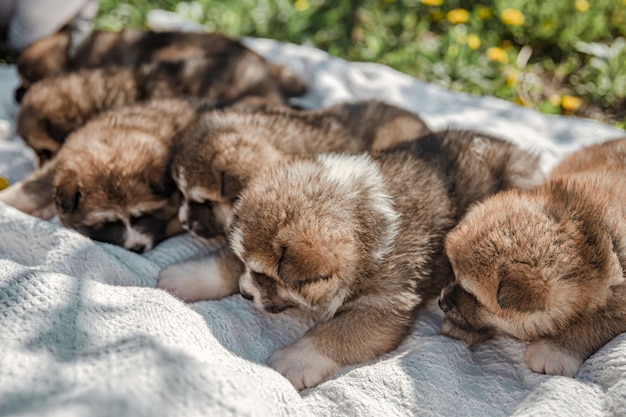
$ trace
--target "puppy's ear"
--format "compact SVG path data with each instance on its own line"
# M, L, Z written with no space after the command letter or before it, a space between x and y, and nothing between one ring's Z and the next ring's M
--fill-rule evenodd
M544 311L545 310L550 289L541 278L538 271L526 264L514 264L503 267L500 271L500 282L497 293L497 302L502 309L509 309L524 312Z
M231 175L226 172L222 172L221 177L221 196L227 198L232 201L238 198L243 188L243 184L241 180L235 176Z
M278 276L286 283L293 285L302 285L307 283L330 278L335 267L335 262L337 258L326 246L313 241L305 240L293 240L285 247L278 263Z
M79 205L81 194L76 173L70 171L56 186L54 192L54 200L57 207L62 214L71 214Z

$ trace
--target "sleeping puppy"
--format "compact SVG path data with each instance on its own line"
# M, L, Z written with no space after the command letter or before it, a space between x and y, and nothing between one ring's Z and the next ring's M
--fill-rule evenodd
M443 249L444 237L464 211L451 191L462 192L455 183L460 178L469 178L470 193L477 198L486 197L473 190L497 191L504 184L491 176L491 172L506 172L509 165L519 163L518 156L531 163L527 168L528 176L521 183L525 186L536 177L537 159L513 146L512 152L501 152L502 158L487 158L490 150L511 145L500 140L471 133L454 131L439 134L440 145L450 152L442 157L454 163L458 170L453 175L415 150L423 151L418 140L413 148L360 155L322 155L315 159L295 158L270 169L251 180L236 204L229 235L231 247L245 265L245 272L239 279L240 293L260 310L271 313L295 311L316 323L302 338L272 354L267 363L282 374L298 389L314 386L343 366L360 364L395 349L410 331L419 308L438 294L452 274ZM446 142L461 142L464 146L445 146Z
M249 180L260 172L293 154L317 154L327 152L357 152L389 146L408 141L429 132L428 128L418 116L403 109L378 101L370 101L340 104L323 110L299 111L272 108L256 112L214 111L204 113L194 127L190 128L176 145L173 153L172 174L183 196L179 217L183 227L201 238L211 239L223 236L231 217L234 203ZM220 285L218 293L213 293L212 278L224 275L214 271L232 269L238 260L229 251L224 251L219 257L170 266L160 273L160 286L188 301L220 298L237 291L236 277L226 279L232 284L225 292Z
M24 96L17 122L18 133L35 151L41 164L53 157L71 132L83 125L92 117L105 110L150 99L187 96L201 98L216 104L243 105L249 100L260 100L274 106L286 104L285 98L263 68L249 69L244 62L233 62L231 66L224 65L213 58L196 58L179 61L150 63L135 69L120 67L112 67L80 71L45 79L34 84Z
M626 285L624 277L626 262L626 212L623 201L626 190L626 138L589 147L574 153L557 166L546 183L530 191L509 191L496 195L473 207L446 239L446 250L454 269L456 280L443 290L439 304L446 314L442 330L444 334L475 344L497 334L505 334L529 342L523 358L532 371L555 375L574 376L585 359L618 334L626 331Z
M146 251L165 238L182 231L177 216L181 196L169 174L168 163L173 140L196 116L196 108L188 102L180 99L163 99L121 108L104 113L70 135L66 143L56 156L24 180L0 192L0 201L32 214L58 214L63 225L72 228L93 239L118 245L139 253Z
M156 32L127 29L120 31L94 31L85 38L80 40L72 36L71 31L62 31L36 41L23 51L17 63L18 71L22 82L16 93L16 99L19 103L32 84L43 79L86 68L111 67L125 67L132 69L150 62L174 62L194 58L209 59L212 63L208 69L212 77L227 79L229 83L237 83L239 79L250 79L261 84L268 84L284 98L303 95L307 86L294 72L283 66L270 63L238 41L223 34L215 32Z

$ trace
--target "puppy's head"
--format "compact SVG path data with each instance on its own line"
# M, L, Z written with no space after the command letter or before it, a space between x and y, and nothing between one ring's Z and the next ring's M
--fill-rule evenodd
M168 147L150 135L122 127L108 127L104 129L96 123L90 123L70 136L67 143L57 155L57 165L53 183L54 201L62 223L95 240L111 243L139 253L149 250L161 240L175 233L180 196L168 171Z
M537 190L530 192L512 190L498 194L473 207L446 239L446 251L454 270L455 280L442 291L440 306L445 311L444 333L471 342L477 334L504 333L523 340L531 340L561 333L570 321L588 309L606 302L608 286L606 280L621 274L619 262L611 250L611 242L590 230L585 230L584 220L571 218L562 202L554 201L554 195Z
M331 156L310 160L295 160L272 168L252 180L243 192L237 204L229 235L231 247L244 263L246 269L239 282L241 294L252 301L257 308L273 313L295 307L314 318L331 318L345 301L356 294L361 280L366 282L368 274L375 269L383 252L387 251L393 239L396 215L385 192L377 164L368 156Z
M255 175L280 159L281 153L265 140L257 138L253 125L246 129L242 122L238 123L239 119L250 116L219 111L210 111L202 116L194 127L188 130L175 147L173 154L172 175L183 196L183 200L179 213L179 219L184 228L196 235L208 239L224 235L226 227L229 223L232 216L233 206L245 184Z
M67 70L68 62L68 55L71 39L71 35L69 31L62 31L36 41L23 51L18 59L17 66L21 80L21 84L15 92L15 98L17 102L21 102L24 95L28 90L32 84L44 78L60 74Z

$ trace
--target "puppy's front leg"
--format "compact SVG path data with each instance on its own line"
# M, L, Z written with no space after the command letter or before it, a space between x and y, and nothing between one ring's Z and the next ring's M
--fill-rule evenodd
M396 348L409 331L412 322L410 313L402 311L385 311L364 307L359 307L337 313L335 317L314 327L296 342L272 353L268 361L268 365L286 377L298 390L313 387L344 366L359 364L373 359Z
M19 210L32 215L46 219L52 218L57 213L54 204L53 187L54 169L57 161L53 159L33 172L25 179L11 186L4 190L0 191L0 201Z
M240 276L244 271L244 265L230 249L226 248L216 255L171 265L160 271L158 286L166 290L184 301L189 302L220 299L238 292L238 281Z
M552 338L538 339L529 344L524 355L525 362L533 372L555 375L561 375L573 377L578 371L583 362L591 355L616 336L626 331L626 312L622 313L622 303L626 296L626 288L619 286L614 289L617 296L612 297L606 307L597 310L595 314L589 314L580 318L575 322L571 324L563 334Z

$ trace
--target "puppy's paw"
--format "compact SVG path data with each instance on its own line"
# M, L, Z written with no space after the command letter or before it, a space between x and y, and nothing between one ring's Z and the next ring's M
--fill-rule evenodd
M564 351L546 339L540 339L529 344L525 351L524 360L532 371L552 375L560 375L572 377L577 373L583 361L578 357Z
M313 387L340 368L339 364L330 358L318 352L307 338L300 340L293 344L274 352L270 357L267 364L288 379L297 390Z
M158 286L185 301L190 302L219 299L234 294L238 291L238 284L237 279L226 272L220 267L219 258L213 257L190 261L171 265L160 271L159 276Z

